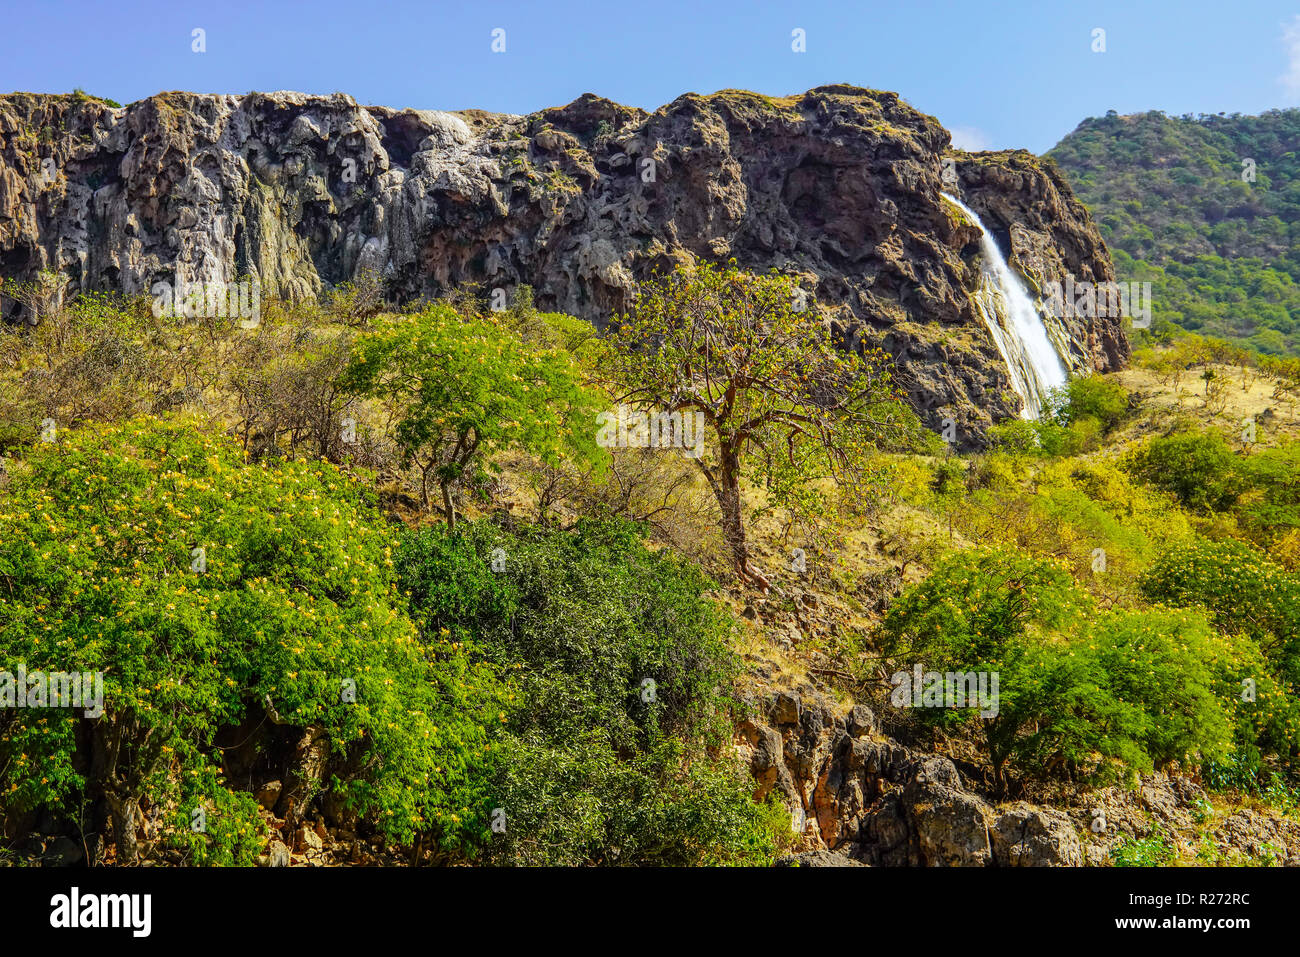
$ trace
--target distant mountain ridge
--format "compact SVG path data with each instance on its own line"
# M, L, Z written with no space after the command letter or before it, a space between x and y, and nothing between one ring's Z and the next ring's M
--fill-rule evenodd
M1153 279L1156 318L1202 334L1224 337L1269 353L1300 353L1300 126L1300 110L1272 110L1257 116L1235 114L1171 117L1157 111L1086 119L1047 154L1060 166L1078 196L1091 211L1111 249L1120 279Z

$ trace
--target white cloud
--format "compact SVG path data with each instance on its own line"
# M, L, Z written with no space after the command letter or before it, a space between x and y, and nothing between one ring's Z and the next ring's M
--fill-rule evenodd
M1279 78L1286 90L1289 98L1296 101L1300 101L1300 15L1296 15L1289 23L1283 24L1282 42L1285 48L1287 59L1287 71Z
M953 127L950 131L952 139L952 144L955 148L966 151L980 151L988 149L990 145L989 137L982 131L973 127Z

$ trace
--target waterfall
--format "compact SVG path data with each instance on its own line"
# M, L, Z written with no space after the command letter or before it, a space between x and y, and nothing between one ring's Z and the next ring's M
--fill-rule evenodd
M980 230L982 258L980 284L975 296L976 305L1008 368L1013 387L1023 401L1022 418L1039 419L1048 391L1064 385L1068 378L1067 370L1049 338L1046 325L1030 297L1022 280L1009 266L995 241L978 216L959 200L946 193L942 195L968 215Z

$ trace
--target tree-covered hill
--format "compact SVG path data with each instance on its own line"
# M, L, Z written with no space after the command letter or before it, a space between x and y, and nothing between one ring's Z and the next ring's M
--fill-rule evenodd
M1258 116L1216 115L1170 117L1160 112L1087 119L1048 154L1063 168L1081 200L1090 208L1113 252L1118 276L1126 280L1151 279L1156 318L1202 334L1227 338L1273 354L1300 352L1300 125L1300 110L1272 110Z

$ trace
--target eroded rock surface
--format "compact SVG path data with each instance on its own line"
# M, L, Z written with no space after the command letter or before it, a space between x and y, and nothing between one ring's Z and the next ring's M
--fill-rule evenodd
M846 860L875 866L1020 867L1106 865L1112 862L1112 852L1129 841L1161 838L1187 860L1196 859L1207 834L1223 862L1236 864L1269 860L1288 865L1300 864L1300 823L1275 811L1242 807L1214 816L1204 791L1189 779L1156 773L1144 776L1136 788L1113 787L1083 791L1050 807L1022 801L999 803L948 758L915 750L883 735L871 709L861 704L845 706L809 685L749 701L754 715L737 730L737 749L755 777L755 797L763 801L774 791L790 810L799 835L798 851L780 862L805 866L843 866ZM1099 811L1103 827L1094 826Z
M261 280L263 295L304 298L370 269L382 274L394 301L442 294L465 282L505 290L529 283L539 306L603 323L627 306L636 281L695 256L796 272L846 345L878 345L897 359L900 384L932 427L952 416L964 444L978 443L985 425L1018 411L1008 374L970 299L978 277L978 230L941 199L944 156L954 158L962 193L1034 286L1064 270L1081 279L1110 279L1111 264L1100 235L1059 175L1027 153L954 154L947 131L891 93L832 85L780 100L737 91L683 96L650 114L588 94L566 106L525 116L362 107L346 95L166 93L115 110L94 99L24 94L0 97L0 278L27 280L46 268L69 279L68 289L147 293L155 282ZM1072 321L1062 331L1072 368L1108 370L1124 363L1129 348L1118 320ZM10 320L19 304L3 301Z

